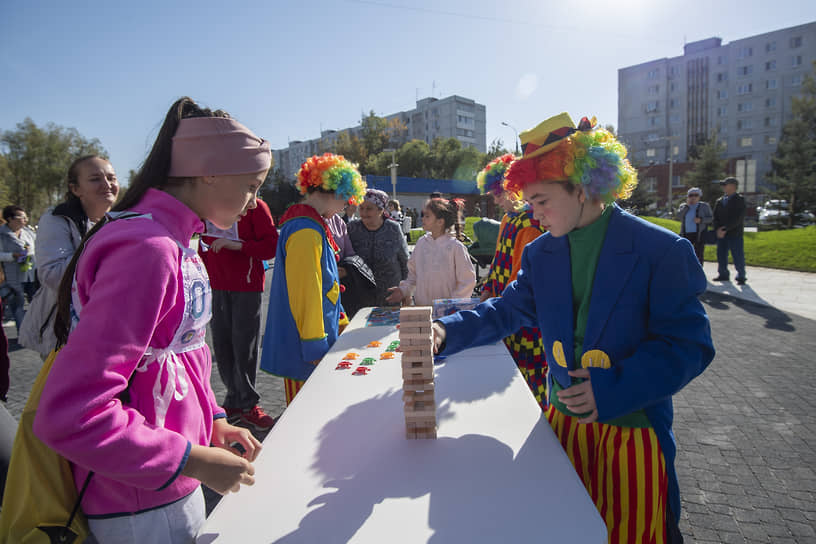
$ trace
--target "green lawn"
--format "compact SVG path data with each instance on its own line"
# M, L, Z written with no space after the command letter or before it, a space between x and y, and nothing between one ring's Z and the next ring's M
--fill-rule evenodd
M816 272L816 225L805 228L756 232L745 232L744 237L745 256L747 265L807 272ZM644 216L643 219L678 233L680 229L679 221L670 220ZM706 246L705 251L705 261L716 261L716 246Z
M473 224L481 218L475 217L467 217L465 220L464 234L470 238L471 240L475 240L473 229ZM420 237L424 234L424 230L421 228L413 228L410 232L410 244L415 244L419 237Z

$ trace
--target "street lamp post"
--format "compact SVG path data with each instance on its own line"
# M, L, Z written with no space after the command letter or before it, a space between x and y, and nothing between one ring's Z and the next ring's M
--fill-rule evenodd
M501 124L502 125L512 129L514 131L515 137L514 141L515 143L515 154L518 155L519 153L518 136L518 132L516 128L504 121L502 121Z
M397 200L396 186L397 180L397 169L398 165L395 157L396 149L392 148L388 148L383 150L392 153L392 160L390 165L389 165L391 177L393 200Z

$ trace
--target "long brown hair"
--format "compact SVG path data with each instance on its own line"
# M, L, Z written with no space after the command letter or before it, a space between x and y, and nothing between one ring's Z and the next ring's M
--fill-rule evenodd
M152 148L136 175L130 180L129 187L120 201L113 207L111 211L124 211L138 204L150 188L160 188L172 185L179 185L189 181L189 178L168 178L171 161L172 141L181 119L199 117L230 117L227 113L221 110L212 110L199 106L190 97L183 97L174 102L168 111ZM78 260L88 240L109 220L104 216L85 236L73 256L61 279L58 293L54 329L57 340L57 348L66 344L71 325L70 309L71 303L71 289Z
M462 228L459 219L459 214L464 208L464 201L460 199L431 198L425 203L425 208L437 217L443 219L445 230L448 230L453 227L457 239L462 240Z

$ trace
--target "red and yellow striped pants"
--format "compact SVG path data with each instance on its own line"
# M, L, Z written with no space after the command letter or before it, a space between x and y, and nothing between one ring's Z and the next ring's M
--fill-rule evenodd
M285 397L285 401L287 406L289 405L305 383L305 381L299 381L287 378L284 378Z
M601 423L579 424L578 418L565 415L551 405L547 409L547 417L550 423L607 527L609 544L650 543L666 543L666 516L668 505L668 480L664 457L653 429L621 427Z

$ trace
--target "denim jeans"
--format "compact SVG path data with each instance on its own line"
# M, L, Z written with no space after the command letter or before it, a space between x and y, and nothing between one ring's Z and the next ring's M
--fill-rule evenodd
M739 236L719 238L717 241L718 274L720 278L729 279L728 262L728 253L730 251L737 274L736 280L746 280L744 248L743 236Z

